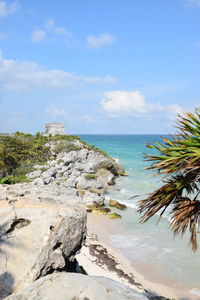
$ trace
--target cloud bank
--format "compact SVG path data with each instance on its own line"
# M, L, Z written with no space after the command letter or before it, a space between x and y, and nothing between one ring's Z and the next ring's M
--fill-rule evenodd
M142 95L140 91L129 91L119 90L110 91L105 93L103 98L101 102L101 106L104 111L108 113L108 115L112 117L116 117L124 115L132 115L139 116L154 112L164 112L170 115L177 114L175 113L180 113L184 110L180 106L176 104L168 105L162 105L159 103L147 103L144 96Z
M62 70L56 69L51 69L49 70L41 66L34 62L28 61L21 61L4 59L0 54L0 88L2 89L18 91L26 91L35 89L39 88L43 89L48 88L60 89L76 87L81 85L97 83L110 83L115 82L115 78L110 76L100 77L92 77L79 75Z

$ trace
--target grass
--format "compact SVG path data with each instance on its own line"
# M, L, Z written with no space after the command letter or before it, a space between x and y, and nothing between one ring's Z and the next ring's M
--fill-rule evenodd
M55 148L52 150L57 154L63 152L77 151L81 149L81 148L73 144L68 144L62 141L63 142L59 142L56 146L55 144Z
M86 174L84 175L85 179L90 179L88 180L93 179L97 179L97 175L93 174Z
M26 175L13 176L11 175L6 177L5 177L0 180L0 184L13 184L18 183L27 182L31 181L26 177Z

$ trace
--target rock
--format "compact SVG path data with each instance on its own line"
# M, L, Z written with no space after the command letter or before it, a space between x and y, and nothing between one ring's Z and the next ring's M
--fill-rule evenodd
M94 204L103 205L105 200L105 197L104 196L100 196L94 193L93 193L86 191L83 197L83 203L86 205L90 205Z
M35 167L33 168L39 170L44 169L48 169L48 165L44 164L46 165L36 165L32 166Z
M55 166L50 168L49 169L42 173L42 177L44 178L49 177L56 177L57 169Z
M79 171L84 171L85 169L85 164L83 163L77 162L74 164L74 168Z
M71 168L68 166L65 166L61 167L62 168L58 171L62 174L69 170Z
M111 213L110 215L109 213L109 218L112 219L121 218L121 215L120 215L116 213Z
M78 155L80 160L82 161L86 160L88 155L89 151L88 149L80 149L82 150L78 151Z
M96 170L98 171L94 174L97 176L103 179L104 179L106 184L110 184L114 182L114 180L115 176L109 171L101 168L102 169Z
M36 170L38 171L34 171L30 173L29 173L27 177L31 179L31 178L35 178L40 176L42 172L41 170Z
M44 185L44 181L43 178L37 178L35 179L31 182L35 185Z
M85 174L84 174L78 178L77 188L80 190L82 189L86 190L93 189L105 189L104 184L100 181L95 179L91 179L89 180L85 178Z
M118 175L123 176L128 176L130 175L126 172L125 171L124 169L120 170L118 173Z
M100 214L105 214L103 215L108 214L112 211L110 209L101 205L95 204L91 204L93 205L87 205L86 207L86 211L89 212L94 212Z
M74 162L78 159L78 152L80 151L69 151L71 152L63 153L59 153L57 156L58 161L60 159L62 159L63 160L65 165L69 165L67 164Z
M41 278L25 289L19 293L10 296L5 299L8 300L56 300L112 300L149 300L146 296L141 294L126 286L113 280L104 277L92 276L87 276L82 274L78 274L61 272L62 273L55 273Z
M74 188L76 187L78 182L78 178L74 176L73 176L69 178L68 178L65 184L66 186Z
M38 185L48 185L54 183L68 187L75 188L79 190L90 190L97 191L102 193L106 191L110 185L115 183L115 174L116 176L118 171L123 172L123 169L112 159L104 155L100 151L89 150L87 145L82 144L79 140L78 143L80 150L75 151L63 152L53 155L49 161L43 166L38 165L34 167L38 170L28 174L29 178L33 180L33 184ZM49 142L47 146L53 149L58 144L54 141L55 142ZM73 141L63 141L64 143L66 142L72 146L75 145Z
M75 253L80 247L85 235L86 225L86 215L81 198L72 196L68 197L64 193L65 187L47 186L39 187L29 184L14 185L10 188L1 188L2 194L7 195L4 200L0 200L0 248L1 252L0 261L0 290L3 296L20 290L39 278L54 270L64 268L71 256L73 257ZM21 186L21 193L29 187L30 193L19 197L12 194L14 190L19 190Z
M44 184L47 185L53 182L55 180L51 177L46 177L42 180L44 180Z
M109 202L109 206L117 208L121 210L123 210L127 208L127 206L115 200L110 200Z

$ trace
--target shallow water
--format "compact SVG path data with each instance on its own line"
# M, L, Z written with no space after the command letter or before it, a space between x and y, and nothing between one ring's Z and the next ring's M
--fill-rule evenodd
M127 204L129 208L121 213L124 218L117 220L117 224L123 229L123 234L118 233L110 235L111 244L122 252L134 265L140 272L144 268L149 271L149 279L157 282L170 284L170 286L180 289L184 287L192 294L200 297L200 282L199 278L200 270L200 252L199 250L194 254L188 246L188 237L173 239L173 235L168 228L169 226L168 216L163 217L157 227L157 218L155 217L145 224L139 225L139 216L136 209L138 199L134 195L143 195L138 198L143 198L145 194L150 192L159 187L161 184L160 178L151 176L149 171L143 170L149 164L144 161L143 152L152 153L152 150L145 147L145 143L150 143L155 140L161 142L160 136L146 135L81 135L82 139L108 152L109 156L119 158L120 163L128 173L129 177L120 177L117 181L116 185L112 187L106 197L118 200Z

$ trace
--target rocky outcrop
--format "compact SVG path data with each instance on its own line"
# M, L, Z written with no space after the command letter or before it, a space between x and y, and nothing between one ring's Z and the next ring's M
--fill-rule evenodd
M99 211L106 214L110 213L110 209L104 207L105 199L103 195L110 185L114 184L116 176L125 174L124 170L119 166L117 162L98 151L94 151L88 146L78 141L50 141L48 145L51 157L44 165L34 165L34 171L27 175L31 182L11 185L0 184L0 300L11 294L7 299L66 299L94 300L103 299L147 299L142 296L110 280L103 278L95 278L78 274L67 274L66 271L71 271L71 263L76 253L80 248L85 237L86 229L86 212L85 207L92 207L91 211Z
M109 202L109 206L114 207L118 209L123 210L127 208L127 206L121 203L116 200L110 200Z
M69 189L76 189L79 194L83 199L85 204L99 203L103 204L104 200L102 194L107 190L109 186L115 183L115 178L119 175L125 174L124 170L120 166L115 160L105 155L98 151L91 150L85 145L79 141L68 142L64 141L57 142L59 143L51 142L48 145L52 154L52 159L50 160L43 166L39 165L34 166L34 171L28 174L28 177L34 185L39 186L53 184L60 186L63 186ZM69 147L77 147L76 151L65 152L64 148ZM55 149L58 145L63 151L57 154L55 153Z
M55 270L67 269L70 260L72 260L76 252L80 247L85 235L86 227L86 215L83 207L82 198L66 194L62 188L51 186L36 187L30 184L16 184L12 186L0 186L1 197L0 206L0 249L1 253L0 258L0 299L16 291L20 290L33 282L37 279Z
M147 300L147 297L131 289L124 285L109 279L102 277L97 277L87 276L80 274L65 273L55 273L51 275L46 276L40 279L35 282L30 286L19 293L18 294L14 294L6 298L6 300L33 300L37 299L46 300L86 300Z

